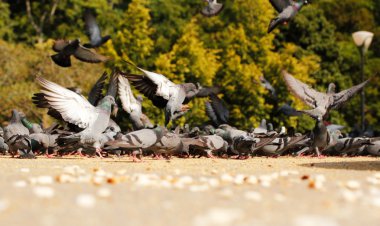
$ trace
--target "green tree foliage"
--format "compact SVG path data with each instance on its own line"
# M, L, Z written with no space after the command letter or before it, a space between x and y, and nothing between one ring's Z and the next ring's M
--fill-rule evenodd
M286 117L277 113L278 107L290 100L294 101L293 106L298 109L308 108L289 93L281 76L281 71L285 69L301 80L321 90L325 90L329 82L335 82L339 91L359 82L359 53L352 41L351 33L358 30L369 30L375 32L375 38L368 54L367 66L365 72L367 77L372 77L372 84L378 84L379 76L374 76L380 69L380 14L378 10L380 3L376 0L348 0L344 1L326 0L314 1L308 6L304 7L294 20L270 34L266 34L267 26L276 13L267 0L246 0L224 1L225 7L221 14L215 17L207 18L198 13L205 2L189 0L95 0L91 1L79 0L44 0L6 1L2 0L0 4L0 84L4 88L0 90L0 97L8 102L1 107L0 121L7 119L12 108L19 108L35 119L50 122L50 118L41 110L30 108L32 94L38 90L38 86L34 81L35 74L39 74L60 84L67 86L79 86L86 93L103 70L110 70L114 65L132 73L139 73L122 60L128 60L149 70L161 73L176 82L199 82L203 85L219 85L222 90L220 97L226 101L231 112L231 124L244 128L257 126L262 118L272 121L277 126L283 125L297 127L301 132L313 128L313 121L307 117ZM110 34L113 38L97 51L113 59L103 65L86 64L73 59L73 67L66 69L54 65L50 59L52 39L62 38L67 39L80 38L83 43L88 40L84 31L83 13L86 8L93 11L104 35ZM355 98L340 111L332 111L330 118L331 122L354 126L358 120L359 110L358 106L359 98ZM366 118L369 123L379 130L379 94L376 85L371 85L366 89L367 99ZM207 121L204 111L204 100L198 99L191 103L192 107L191 111L176 123L187 122L198 125ZM143 104L145 112L157 123L163 123L162 111L152 106L150 100L145 100ZM264 76L277 89L277 98L273 98L259 83L260 76Z

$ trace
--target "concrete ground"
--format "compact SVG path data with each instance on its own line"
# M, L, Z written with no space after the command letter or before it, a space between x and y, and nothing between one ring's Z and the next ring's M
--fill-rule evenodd
M129 158L114 159L110 158L105 159L68 157L49 159L42 157L34 160L14 159L7 157L0 157L0 225L36 225L43 226L66 225L111 225L214 226L286 225L303 226L319 226L380 225L380 159L373 157L340 158L330 157L321 159L315 158L288 157L270 158L258 157L246 160L207 159L203 158L191 159L153 160L145 157L143 163L132 163Z

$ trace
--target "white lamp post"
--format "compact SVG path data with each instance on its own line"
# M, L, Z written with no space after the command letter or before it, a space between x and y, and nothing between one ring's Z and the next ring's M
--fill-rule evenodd
M361 82L364 82L364 74L365 54L367 53L368 49L371 44L374 34L370 32L364 31L359 31L352 34L352 35L354 42L358 48L360 53L361 61ZM365 130L365 116L364 112L365 106L365 96L364 87L361 92L361 132L362 134Z

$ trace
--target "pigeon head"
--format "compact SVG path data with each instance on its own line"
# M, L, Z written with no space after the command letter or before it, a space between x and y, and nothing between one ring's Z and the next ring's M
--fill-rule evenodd
M23 114L25 116L22 112L20 115L20 112L16 111L18 110L13 109L12 112L11 120L9 121L14 122L19 122L21 119Z
M137 95L136 98L137 101L141 103L143 102L143 96L141 95Z
M115 98L112 96L108 95L106 96L102 99L99 101L98 106L103 109L109 111L111 111L112 106L117 106L116 101L115 103Z
M327 93L330 94L334 94L335 93L336 85L334 83L330 83L328 87L328 89Z

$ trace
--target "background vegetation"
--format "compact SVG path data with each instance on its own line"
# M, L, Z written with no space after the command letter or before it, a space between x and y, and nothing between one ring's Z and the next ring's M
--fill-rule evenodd
M380 0L347 0L343 1L329 0L314 1L302 10L295 20L270 34L266 33L268 24L275 13L268 0L219 0L226 5L224 11L216 17L206 18L198 13L204 4L202 0L52 0L0 0L0 98L2 102L0 109L0 122L5 122L9 117L11 108L19 108L35 121L41 121L47 124L51 120L44 111L34 107L31 102L31 95L39 90L33 79L37 74L65 86L79 86L86 95L92 85L105 69L108 70L115 65L129 71L133 70L123 63L121 59L129 59L144 68L162 73L176 82L199 82L204 85L218 85L222 87L222 97L229 106L231 113L231 124L244 128L256 126L263 117L278 125L295 126L301 131L312 128L313 122L306 117L285 117L277 113L277 107L293 99L295 108L306 108L303 104L293 98L287 90L280 73L285 68L297 77L321 90L325 90L329 82L336 82L339 91L359 82L359 55L350 34L360 29L375 32L375 38L368 55L366 77L372 77L371 85L366 89L367 100L366 119L371 126L379 131L380 107L378 86L380 77L375 74L380 71ZM104 34L110 34L113 39L97 51L114 59L104 65L85 64L73 59L73 68L59 68L48 58L52 53L51 47L53 40L61 38L68 39L80 38L82 42L88 41L84 29L83 13L85 8L93 9ZM355 127L359 121L359 98L356 98L342 109L331 114L329 121ZM197 100L192 103L193 109L180 122L186 121L196 125L207 121L204 111L204 100ZM145 100L144 109L156 123L163 123L163 113L151 106L151 101ZM265 76L277 90L277 99L272 97L270 93L260 86L259 81L260 76Z

